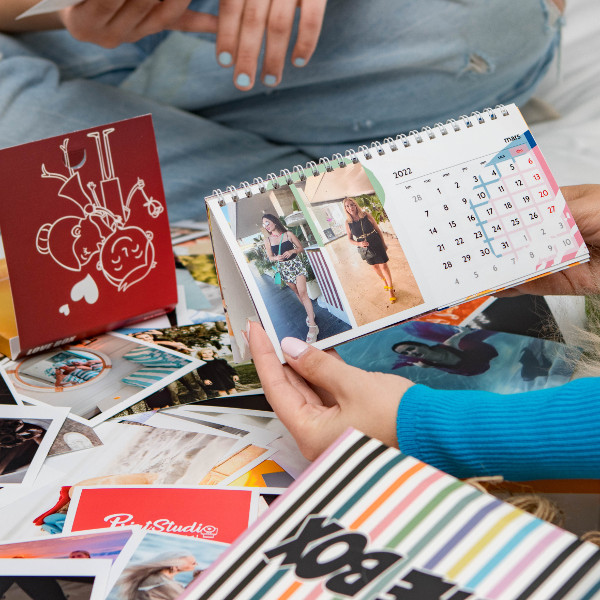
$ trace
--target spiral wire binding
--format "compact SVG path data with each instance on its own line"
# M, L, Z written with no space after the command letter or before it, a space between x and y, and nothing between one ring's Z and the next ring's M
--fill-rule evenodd
M219 206L225 206L226 200L225 202L225 198L221 189L214 189L212 195L213 197L217 197Z
M385 151L380 141L375 141L371 143L371 147L376 151L379 156L385 155Z
M235 188L237 187L233 185L231 185L226 188L226 193L229 194L229 198L234 202L237 202L239 199L239 188Z
M359 162L357 155L356 157L356 153L353 149L349 149L345 151L345 156L350 159L352 163L357 164L355 163Z
M397 140L401 141L402 145L406 148L411 146L410 141L407 135L405 134L398 134L397 136Z
M267 183L271 180L274 189L278 189L280 186L278 182L277 177L274 173L271 173L267 175L266 179Z
M300 181L304 181L306 180L306 176L304 168L300 165L295 165L293 168L293 172L297 174L298 174L298 176Z
M424 126L421 131L425 133L426 133L430 140L437 138L432 128L428 126Z
M246 181L244 181L240 183L240 188L244 193L246 197L250 197L253 195L252 192L250 184Z
M357 152L362 152L363 155L366 160L370 160L372 159L372 155L367 145L362 145L358 147Z
M326 157L323 157L319 159L319 164L323 164L325 166L326 172L330 172L334 170L334 168L331 164L330 160Z
M332 157L332 161L337 161L339 169L340 168L345 168L346 166L346 162L344 159L343 155L340 153L335 153Z
M423 139L418 130L411 130L408 135L409 137L413 137L417 143L422 143L423 141Z
M436 128L440 131L443 136L447 135L448 134L448 130L443 123L439 122L434 125L435 129Z
M473 111L471 114L471 116L476 118L478 123L482 125L485 121L483 118L482 114L478 111Z
M280 178L284 178L287 184L290 185L293 183L292 174L288 169L282 169L280 172Z
M393 152L397 151L398 147L393 137L388 137L383 140L383 144L387 145L390 149Z
M473 126L473 124L472 122L467 115L461 115L459 118L459 120L465 121L464 122L467 128L469 128Z
M359 153L363 156L365 160L371 160L374 155L382 156L388 152L396 152L409 147L414 143L420 144L436 139L439 135L444 136L449 135L452 131L459 132L464 128L471 128L510 114L509 110L504 105L500 104L493 108L486 108L482 111L474 111L469 115L463 115L456 119L447 119L445 123L439 122L432 126L425 126L418 130L413 130L406 134L398 134L395 138L387 137L381 142L373 141L370 146L364 145L359 146L357 150L351 149L346 150L344 154L336 153L330 158L325 157L319 158L319 164L312 160L303 165L295 165L291 171L287 169L281 170L279 177L274 173L269 173L265 179L258 177L254 178L251 184L246 181L240 183L238 187L232 185L228 186L224 192L220 189L214 189L211 198L217 197L219 206L223 206L229 201L237 202L242 194L246 197L250 197L258 193L266 193L270 182L273 189L280 189L282 179L289 185L294 182L294 173L299 181L304 181L310 176L318 176L321 172L318 165L323 165L327 173L339 168L344 168L350 163L355 164L359 162Z
M495 109L489 108L485 108L483 112L489 115L491 121L497 119L497 115L492 111Z
M259 177L257 177L253 179L252 185L254 185L258 187L259 191L259 193L265 193L267 188L263 178Z

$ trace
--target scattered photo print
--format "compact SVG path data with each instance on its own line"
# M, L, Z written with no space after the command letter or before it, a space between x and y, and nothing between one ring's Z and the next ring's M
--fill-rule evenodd
M135 425L115 424L114 432L127 438L119 442L113 438L111 448L104 453L100 476L102 482L109 482L108 478L112 477L112 484L120 483L124 484L133 483L132 476L144 473L149 483L182 485L200 483L213 466L234 447L236 440L216 434L204 434L160 428L140 427Z
M164 408L224 396L251 393L262 388L252 360L234 364L230 340L225 321L213 323L204 323L182 327L175 327L157 330L136 331L128 334L136 339L181 352L199 361L199 366L155 393L146 397L143 401L127 409L118 415L120 417L145 411Z
M144 531L136 541L137 545L128 556L124 556L114 567L119 573L116 583L108 595L106 600L122 600L128 598L135 598L151 586L153 590L163 598L182 594L187 586L217 559L229 545L224 543L185 536Z
M11 406L1 405L0 410L0 485L31 484L35 479L66 417L67 410L43 408L27 406Z
M470 389L504 393L514 393L562 385L571 379L574 367L575 351L560 343L521 335L418 321L411 321L375 333L339 346L335 349L347 363L369 370L401 375L416 383L422 383L437 389Z
M210 406L204 404L197 406L188 406L185 410L186 414L205 415L205 418L218 418L229 423L240 427L249 426L259 427L277 435L276 439L268 443L269 447L276 450L275 454L239 479L230 484L237 485L265 487L287 487L291 480L297 479L311 463L301 453L296 442L287 429L273 412L262 410L253 410L240 407L232 407Z
M218 280L215 266L214 257L212 254L206 254L186 255L180 254L176 257L181 263L190 273L195 281L197 282L209 284L214 286L218 286Z
M109 421L96 426L104 445L81 452L75 452L53 457L53 465L56 470L56 482L35 493L6 505L6 510L15 515L15 522L0 522L0 538L5 539L32 537L42 531L53 534L62 532L71 496L78 486L163 485L197 485L210 473L211 469L222 462L229 455L239 441L234 437L218 433L208 434L148 427L143 425L117 423Z
M20 560L12 558L0 560L0 597L4 600L102 600L106 592L110 567L110 560L83 560L37 559Z
M74 560L52 559L1 559L0 564L0 597L4 600L100 600L104 599L111 564L109 560Z
M41 538L0 544L0 558L22 558L33 559L37 558L56 559L76 558L83 559L97 558L108 559L114 562L132 536L133 529L122 528L109 531L103 530L78 534L72 534L64 535L58 534Z
M71 418L67 417L51 447L48 456L52 456L86 449L102 445L102 442L92 427Z
M258 496L253 490L228 488L202 487L120 486L116 487L82 487L75 490L69 508L65 529L74 532L90 529L127 527L138 526L145 530L176 534L193 538L230 543L246 530L256 513Z
M209 229L207 221L182 220L180 221L170 223L171 242L174 247L185 242L201 238L206 237L209 232Z
M492 302L487 303L462 324L470 327L486 329L546 339L557 342L564 342L563 338L557 322L552 313L548 304L543 296L524 295L516 297L500 298L494 298Z
M93 426L153 393L198 367L201 363L190 356L115 333L111 333L47 352L30 356L7 364L4 369L16 390L33 403L57 406L69 407L74 414L88 421Z
M16 405L21 403L16 397L9 379L7 379L4 372L0 371L0 405Z
M453 306L447 308L439 311L433 311L415 318L414 320L451 325L468 325L473 327L477 327L474 323L480 313L489 305L494 302L495 298L488 296L483 296L470 301Z

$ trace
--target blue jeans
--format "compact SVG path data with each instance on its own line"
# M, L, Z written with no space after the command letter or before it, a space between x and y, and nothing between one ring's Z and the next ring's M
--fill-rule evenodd
M77 41L62 30L0 37L0 148L147 113L153 116L171 220L204 217L203 197L215 189L260 176L390 136L502 103L525 103L552 60L559 43L561 17L549 0L524 0L508 3L503 0L368 0L329 0L319 46L306 68L285 67L282 84L272 90L258 82L250 92L241 92L232 85L232 70L216 65L214 36L165 32L110 50ZM216 12L217 0L194 0L196 9Z

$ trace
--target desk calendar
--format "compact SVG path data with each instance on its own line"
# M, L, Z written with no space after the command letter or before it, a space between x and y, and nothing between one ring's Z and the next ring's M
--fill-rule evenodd
M217 268L233 334L237 340L247 318L259 318L274 342L286 336L304 337L323 349L407 319L516 285L588 260L590 255L574 220L540 150L518 109L512 104L402 135L301 167L220 191L207 199ZM318 331L317 340L311 339L310 318L304 290L308 290ZM272 275L278 270L284 276L280 286ZM285 253L277 243L284 241L289 252ZM374 256L363 258L367 246Z

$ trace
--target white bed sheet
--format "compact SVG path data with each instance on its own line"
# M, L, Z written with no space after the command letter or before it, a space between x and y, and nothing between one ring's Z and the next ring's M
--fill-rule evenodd
M600 27L600 2L596 0L567 0L562 38L562 48L557 64L553 65L536 92L537 97L547 102L560 113L561 118L531 125L531 129L559 184L564 185L583 183L600 183Z

